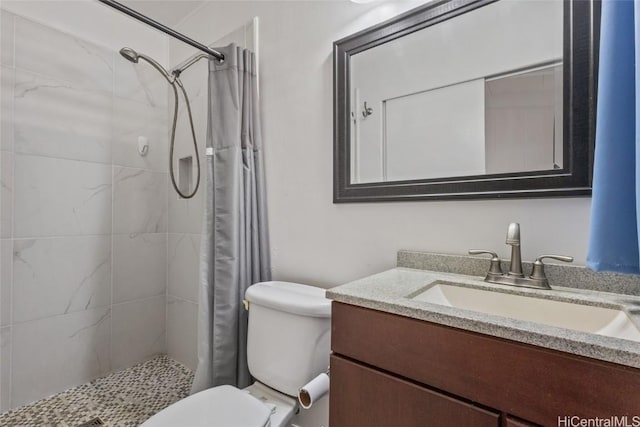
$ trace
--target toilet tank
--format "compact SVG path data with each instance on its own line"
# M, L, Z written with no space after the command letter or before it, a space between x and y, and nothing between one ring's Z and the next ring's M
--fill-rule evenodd
M299 388L328 368L330 348L331 305L329 300L324 297L325 289L293 283L272 281L259 283L250 286L246 292L245 298L249 303L247 354L249 371L256 380L278 391L291 396L297 396Z

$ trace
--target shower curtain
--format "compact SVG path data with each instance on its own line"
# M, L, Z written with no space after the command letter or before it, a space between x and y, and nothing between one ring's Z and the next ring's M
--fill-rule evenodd
M640 59L640 2L612 0L604 0L602 4L596 136L590 236L587 266L597 271L609 271L640 274L640 239L638 233L640 229L640 86L635 82L640 81L640 68L635 65Z
M242 303L246 289L252 284L270 279L270 268L262 146L255 57L255 53L232 44L221 50L226 60L221 64L212 59L209 65L209 95L206 168L206 195L201 252L198 327L198 364L192 389L192 393L214 386L228 384L240 387L248 386L251 380L247 365L246 343L247 327L247 313Z

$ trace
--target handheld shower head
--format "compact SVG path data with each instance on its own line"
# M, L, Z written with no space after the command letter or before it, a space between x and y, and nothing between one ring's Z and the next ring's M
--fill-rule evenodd
M140 59L145 61L154 67L157 71L161 73L166 80L172 85L174 84L174 77L170 75L166 69L156 61L152 58L148 56L138 52L131 48L127 47L123 47L119 52L124 58L133 63L138 63Z
M170 141L169 168L172 185L177 193L183 198L188 199L193 197L197 192L200 182L200 161L191 109L187 93L179 78L179 73L196 61L186 64L176 73L172 75L161 65L152 58L143 54L137 52L133 49L128 47L123 47L119 52L123 58L135 64L141 59L147 62L161 74L168 82L173 90L174 100L173 122ZM174 149L176 130L178 115L178 87L182 93L186 105L192 137L197 168L197 175L195 188L191 192L187 194L180 190L175 179L174 168Z
M123 47L119 52L121 56L133 63L138 63L139 59L139 56L137 52L131 48L127 47Z

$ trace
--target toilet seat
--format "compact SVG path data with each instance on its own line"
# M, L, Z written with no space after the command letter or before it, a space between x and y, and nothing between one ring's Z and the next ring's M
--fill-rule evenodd
M142 427L236 427L268 427L270 423L271 409L266 405L248 393L231 386L225 385L208 389L192 395L173 404L152 417L142 424Z

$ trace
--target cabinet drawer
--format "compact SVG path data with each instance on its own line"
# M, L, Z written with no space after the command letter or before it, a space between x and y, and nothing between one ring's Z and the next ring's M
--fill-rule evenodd
M333 352L463 398L540 425L557 425L558 417L572 415L588 418L604 418L625 414L640 415L640 370L586 358L396 315L350 305L334 302L332 317L332 348Z
M486 427L499 427L500 415L395 377L336 356L331 356L331 366L330 423L330 427L356 427L360 426L391 427L458 427L463 426Z

